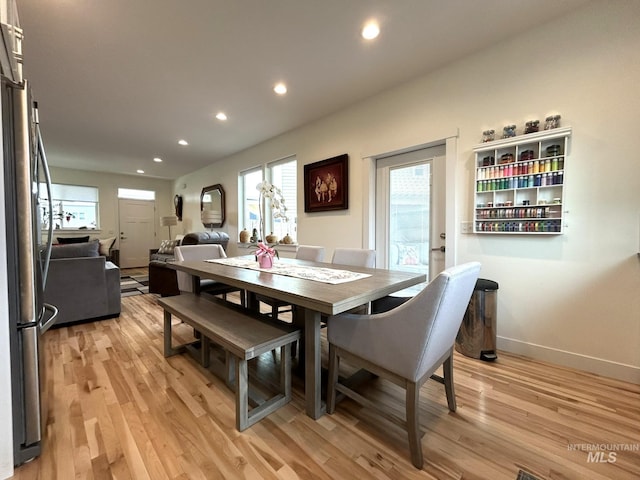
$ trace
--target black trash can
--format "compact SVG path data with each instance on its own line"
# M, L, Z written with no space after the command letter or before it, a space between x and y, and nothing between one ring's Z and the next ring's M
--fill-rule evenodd
M497 297L498 283L487 279L478 279L456 338L455 349L466 356L491 362L497 358L496 349L496 333Z

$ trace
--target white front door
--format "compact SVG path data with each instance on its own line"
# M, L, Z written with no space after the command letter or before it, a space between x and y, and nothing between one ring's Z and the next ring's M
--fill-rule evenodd
M154 201L123 199L119 199L119 214L120 236L119 242L120 256L120 268L130 268L147 266L149 262L149 249L153 247L155 240L155 227L154 223L155 205Z
M387 269L425 273L430 280L444 268L445 253L441 248L445 243L445 146L441 145L378 159L376 163L376 238L377 266ZM423 286L420 286L402 294L414 294Z

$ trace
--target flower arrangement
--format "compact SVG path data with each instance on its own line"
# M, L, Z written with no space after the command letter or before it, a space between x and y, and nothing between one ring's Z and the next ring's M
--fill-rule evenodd
M281 189L264 180L255 187L260 192L259 197L260 228L259 237L260 240L265 240L265 228L263 216L266 202L268 201L271 209L272 217L281 219L285 222L288 222L287 212L287 208L283 194Z
M273 265L273 256L279 257L278 251L261 242L258 242L258 247L255 253L255 258L259 263L261 268L271 268Z

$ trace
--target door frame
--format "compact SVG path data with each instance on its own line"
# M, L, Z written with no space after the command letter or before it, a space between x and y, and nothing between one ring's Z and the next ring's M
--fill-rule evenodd
M151 223L153 227L153 243L147 248L152 248L158 237L158 228L156 222L157 202L155 198L150 200L127 198L118 198L118 233L117 237L118 247L120 251L120 263L122 263L123 256L122 253L122 247L120 243L122 238L123 230L122 222L121 221L122 209L121 207L123 202L131 201L132 202L143 202L153 207L153 212L151 216ZM122 267L125 268L135 268L133 267Z
M445 241L445 269L455 265L457 260L457 236L459 232L456 228L455 214L457 210L456 199L456 174L457 152L457 135L451 136L421 144L417 144L406 147L363 156L363 176L367 179L363 187L363 248L376 250L376 166L378 159L444 144L445 148L445 173L446 183L445 206L445 225L447 234Z

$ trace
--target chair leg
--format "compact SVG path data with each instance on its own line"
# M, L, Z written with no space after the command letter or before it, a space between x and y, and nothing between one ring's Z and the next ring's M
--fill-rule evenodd
M410 451L412 464L418 469L422 469L423 465L423 458L421 442L421 436L419 430L419 420L418 416L419 402L419 386L414 382L407 382L406 395L406 419Z
M453 352L444 362L443 365L443 376L446 395L447 399L448 407L450 411L456 411L457 406L456 403L455 392L453 378Z
M337 349L331 344L329 344L329 366L328 377L327 400L327 413L331 414L335 412L336 398L336 384L338 380L339 358L338 359Z

